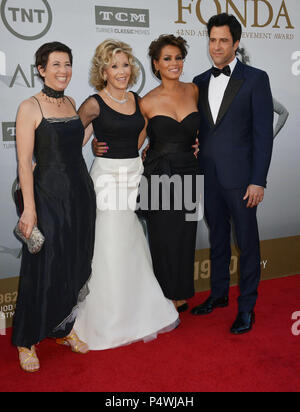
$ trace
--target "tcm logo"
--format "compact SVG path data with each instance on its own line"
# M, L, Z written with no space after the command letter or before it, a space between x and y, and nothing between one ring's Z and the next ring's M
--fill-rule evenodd
M292 55L292 60L295 61L292 65L292 74L295 76L299 76L300 74L300 51L295 51Z
M186 24L188 15L192 15L194 13L202 24L206 25L208 20L213 15L224 12L237 15L236 16L244 27L252 26L253 27L262 28L270 25L274 28L279 28L284 27L287 29L294 29L286 4L287 0L281 1L281 5L275 6L271 0L203 0L177 0L178 4L178 19L174 22L180 24Z
M296 321L292 326L292 334L295 336L300 336L300 312L294 312L291 319Z
M1 5L1 18L6 28L15 36L23 40L35 40L44 36L50 29L52 22L52 12L47 0L28 0L24 1L16 0L2 0Z
M3 142L15 142L16 138L16 123L14 122L3 122L2 125L2 130Z
M145 27L149 28L150 22L149 14L149 10L139 9L109 7L101 6L95 6L96 25L122 26L131 27Z

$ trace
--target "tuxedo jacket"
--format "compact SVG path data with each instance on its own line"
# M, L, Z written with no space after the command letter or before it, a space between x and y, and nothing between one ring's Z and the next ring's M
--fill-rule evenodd
M199 153L198 157L203 174L208 174L213 167L216 171L219 182L226 189L232 189L241 188L253 184L266 187L267 175L271 159L273 143L273 104L268 75L263 71L246 65L238 61L228 83L216 122L213 121L208 98L208 92L211 75L211 69L194 78L194 83L199 87L199 106L200 118Z

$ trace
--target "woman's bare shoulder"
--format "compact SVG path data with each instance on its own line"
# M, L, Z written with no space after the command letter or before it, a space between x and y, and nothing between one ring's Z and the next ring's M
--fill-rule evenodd
M152 105L155 99L159 96L160 92L160 88L158 85L158 87L148 92L140 101L143 107L147 107L148 105Z
M191 82L182 82L183 87L188 91L191 91L192 92L197 90L198 89L197 85Z
M27 99L21 102L18 108L18 114L24 115L28 117L26 118L35 118L39 115L40 111L38 103L36 99L37 99L37 96L35 96L35 98L32 96Z
M74 108L76 109L76 103L73 97L69 96L66 96L71 102Z
M36 100L37 99L32 96L27 99L26 99L20 103L19 108L19 109L28 110L35 108L38 104Z
M99 109L99 104L97 101L95 96L93 95L91 95L86 98L80 106L79 110L85 110L92 113L99 113L100 107Z
M192 96L198 100L199 94L199 90L197 85L189 82L190 83L183 83L184 88L185 92L186 93L191 96Z

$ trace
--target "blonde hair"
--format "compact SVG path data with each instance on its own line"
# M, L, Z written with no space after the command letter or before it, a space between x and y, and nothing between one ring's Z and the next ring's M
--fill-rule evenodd
M90 84L94 87L99 91L105 88L106 84L106 80L104 76L104 72L108 67L111 63L117 53L123 52L127 55L129 63L131 67L131 74L128 85L130 87L134 85L137 82L140 70L137 64L132 52L132 48L127 44L118 40L108 39L100 44L96 49L93 57L91 66L90 71Z

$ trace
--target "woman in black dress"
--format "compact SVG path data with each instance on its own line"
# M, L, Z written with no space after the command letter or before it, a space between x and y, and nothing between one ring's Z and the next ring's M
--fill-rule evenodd
M179 80L183 70L183 63L187 53L186 42L183 38L170 35L163 35L151 43L149 50L153 71L157 78L161 80L161 85L154 89L143 98L140 103L141 110L148 122L147 132L150 142L144 165L149 191L149 210L146 215L150 247L155 274L166 297L172 299L179 312L189 308L185 300L194 296L194 264L199 198L199 182L197 186L198 164L192 147L197 139L199 124L199 118L197 106L198 98L198 90L193 83L184 83ZM158 187L156 178L160 177L162 182ZM174 186L169 181L175 182Z
M18 347L21 368L28 372L36 372L40 367L34 346L47 337L57 338L57 343L69 346L74 352L85 353L89 350L87 345L79 340L73 330L77 305L89 293L86 285L91 273L91 265L93 253L95 212L96 204L94 189L82 155L82 145L84 137L84 128L76 112L74 100L64 96L64 91L72 77L72 53L68 47L58 42L44 44L36 53L36 66L45 85L41 92L21 103L17 117L17 144L19 177L24 199L24 211L20 218L19 227L26 238L30 237L33 228L36 224L45 237L45 242L41 251L34 256L29 253L26 246L23 247L18 299L14 321L12 344ZM32 168L33 155L35 159L36 165L33 173Z
M198 162L195 155L198 151L197 138L199 126L199 116L197 107L198 99L198 88L192 83L184 83L179 80L183 70L183 61L187 54L186 41L182 38L171 35L161 36L151 44L149 52L151 59L154 74L162 81L160 86L153 90L140 100L140 107L147 124L147 133L151 143L144 162L144 175L146 179L141 180L139 203L137 213L146 218L151 253L155 275L166 297L172 300L178 311L182 312L188 308L186 300L194 295L194 262L200 187L197 183L197 177L199 173ZM98 156L102 156L105 144L94 139L93 143L94 153ZM172 180L178 183L174 187L168 184ZM143 134L139 137L142 143L145 137ZM162 183L157 185L158 178L162 179Z
M147 341L156 337L158 333L168 332L179 324L178 314L170 300L166 299L154 274L149 248L141 225L135 212L138 189L143 169L143 164L138 151L145 138L145 120L139 109L138 96L128 90L137 80L139 71L130 46L123 42L109 38L97 47L92 61L90 82L98 91L86 100L78 110L84 127L92 126L97 139L101 140L104 138L110 149L103 156L95 158L91 171L91 175L97 197L97 213L95 233L95 252L92 266L93 274L89 283L90 294L80 308L74 328L80 338L86 342L91 350L103 350L129 344L141 340Z

